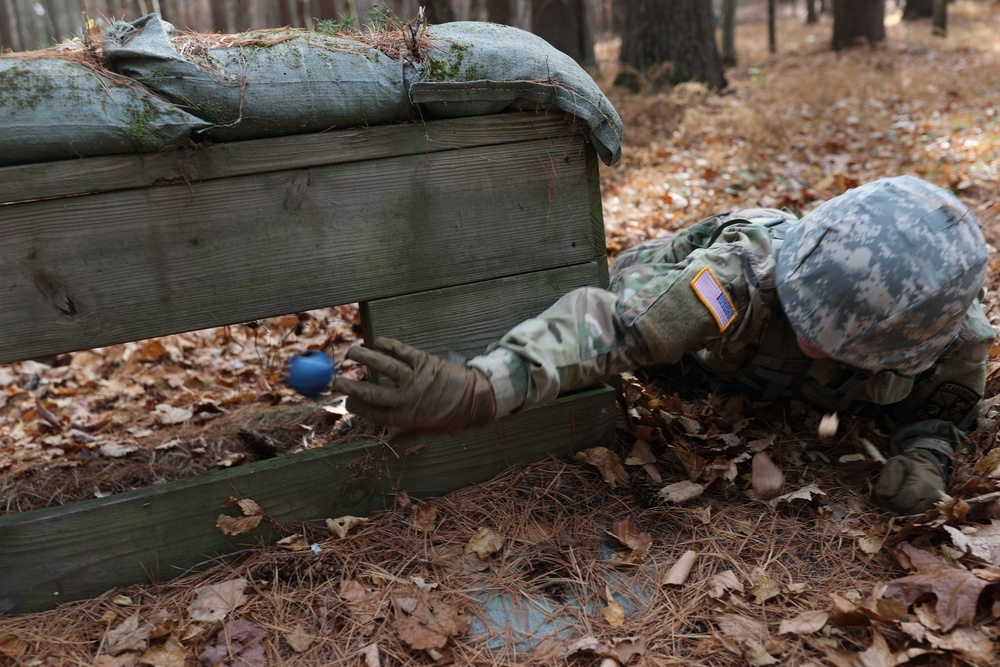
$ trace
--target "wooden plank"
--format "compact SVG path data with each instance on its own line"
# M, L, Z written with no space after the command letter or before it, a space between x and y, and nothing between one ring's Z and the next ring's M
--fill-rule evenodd
M559 399L551 405L504 418L488 428L424 441L425 446L396 450L368 441L324 448L67 506L0 517L0 611L26 612L49 608L60 602L97 595L116 585L166 580L207 559L247 548L276 537L266 527L239 537L224 537L214 526L220 513L238 514L225 506L230 497L253 498L270 517L284 524L352 514L362 516L391 504L395 488L404 488L411 496L425 498L488 479L511 466L536 461L549 456L564 456L577 449L610 442L614 436L614 392L606 387Z
M469 358L485 351L487 345L497 340L516 324L543 311L565 293L578 287L602 284L602 263L606 275L606 261L602 259L594 262L439 289L362 304L362 320L366 326L365 339L370 340L375 336L386 336L399 339L422 350L439 355L456 354Z
M261 139L156 153L99 157L26 165L0 167L0 203L34 200L146 187L156 184L183 183L259 173L346 163L564 136L580 136L569 124L570 117L559 113L513 113L488 116L348 129L325 133Z
M603 244L595 244L586 155L593 150L578 136L247 176L205 182L0 206L0 363L339 304L369 300L588 261L604 255Z

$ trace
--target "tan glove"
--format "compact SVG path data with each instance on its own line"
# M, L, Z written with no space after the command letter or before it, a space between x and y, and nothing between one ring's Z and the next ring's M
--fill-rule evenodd
M875 498L881 506L897 514L906 515L924 512L941 499L941 495L946 489L945 473L937 455L930 450L919 448L912 448L887 460L874 489Z
M391 439L398 441L420 436L459 431L467 428L485 426L494 418L496 407L492 389L484 373L428 354L390 338L376 338L371 349L357 346L351 348L346 356L395 382L395 386L346 379L339 375L334 382L334 389L347 395L347 410L373 422L397 428Z

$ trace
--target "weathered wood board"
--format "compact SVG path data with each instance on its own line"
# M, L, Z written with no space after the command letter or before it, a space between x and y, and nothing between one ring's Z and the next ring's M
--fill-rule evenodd
M473 356L519 321L539 313L571 288L608 283L596 153L561 115L507 114L234 143L154 155L107 157L0 169L0 363L345 303L360 302L366 336L391 335L433 352ZM417 497L438 495L498 474L508 467L611 441L614 433L613 391L605 387L562 398L552 405L504 418L487 429L438 438L398 451L370 441L316 450L74 505L0 517L0 610L29 611L101 592L117 585L167 579L198 563L275 537L265 529L239 538L224 537L214 525L229 497L252 497L278 522L312 521L344 514L363 514L385 506L398 487Z
M236 508L225 506L231 497L254 499L270 517L284 524L350 515L363 516L393 503L395 488L403 488L416 499L436 496L469 484L484 481L508 468L550 456L562 457L593 441L610 442L614 435L614 392L606 388L560 399L554 404L502 419L486 429L430 439L393 450L372 441L360 441L345 447L328 447L72 505L0 517L0 611L24 612L48 608L59 602L97 595L116 585L167 580L204 561L249 547L275 537L265 525L248 535L225 537L215 526L216 517L224 513L239 515Z

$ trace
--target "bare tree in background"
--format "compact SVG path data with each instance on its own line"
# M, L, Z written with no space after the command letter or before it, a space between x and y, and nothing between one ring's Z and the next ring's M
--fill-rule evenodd
M727 85L718 51L713 27L711 3L700 0L626 0L625 22L622 37L621 61L627 66L615 82L634 89L638 87L636 73L644 73L651 66L669 62L673 65L669 82L700 81L712 89L721 90Z
M533 0L531 7L531 24L533 33L547 41L554 47L570 56L584 67L593 68L597 66L594 50L593 30L588 0Z
M933 6L932 25L932 32L935 36L946 37L947 33L947 10L948 0L934 0Z
M806 8L807 12L806 23L808 25L816 24L819 20L819 16L816 5L816 0L806 0Z
M426 16L429 22L435 24L439 24L456 21L456 14L452 0L421 0L420 4L425 7Z
M908 21L932 17L934 8L934 0L906 0L902 16L902 20Z
M884 40L886 35L884 22L885 16L885 7L884 0L833 0L833 28L832 49L839 50L854 46L864 37L872 48L880 41Z
M516 22L516 8L514 0L485 0L488 19L493 22L508 25L514 25Z
M737 63L737 58L735 44L735 28L736 0L722 0L722 62L725 67L735 67Z
M776 9L775 4L776 0L767 0L768 24L768 48L770 53L776 53Z

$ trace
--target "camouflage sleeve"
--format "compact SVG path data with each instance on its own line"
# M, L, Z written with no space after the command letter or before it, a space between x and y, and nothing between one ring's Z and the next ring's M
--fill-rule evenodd
M497 416L553 400L559 393L592 385L611 375L643 365L677 362L685 352L693 352L723 337L723 333L737 330L749 298L741 257L742 243L734 242L697 250L676 262L669 238L658 243L644 244L640 261L618 262L611 269L616 272L609 290L587 287L569 292L537 317L525 321L510 330L489 352L468 362L488 374L497 402Z
M953 440L952 434L973 428L980 410L985 389L988 351L995 338L995 333L983 312L981 304L978 300L969 309L957 338L948 351L931 370L917 378L910 394L903 400L893 406L892 415L901 426L890 443L894 453L907 449L907 443L916 438L941 438Z

